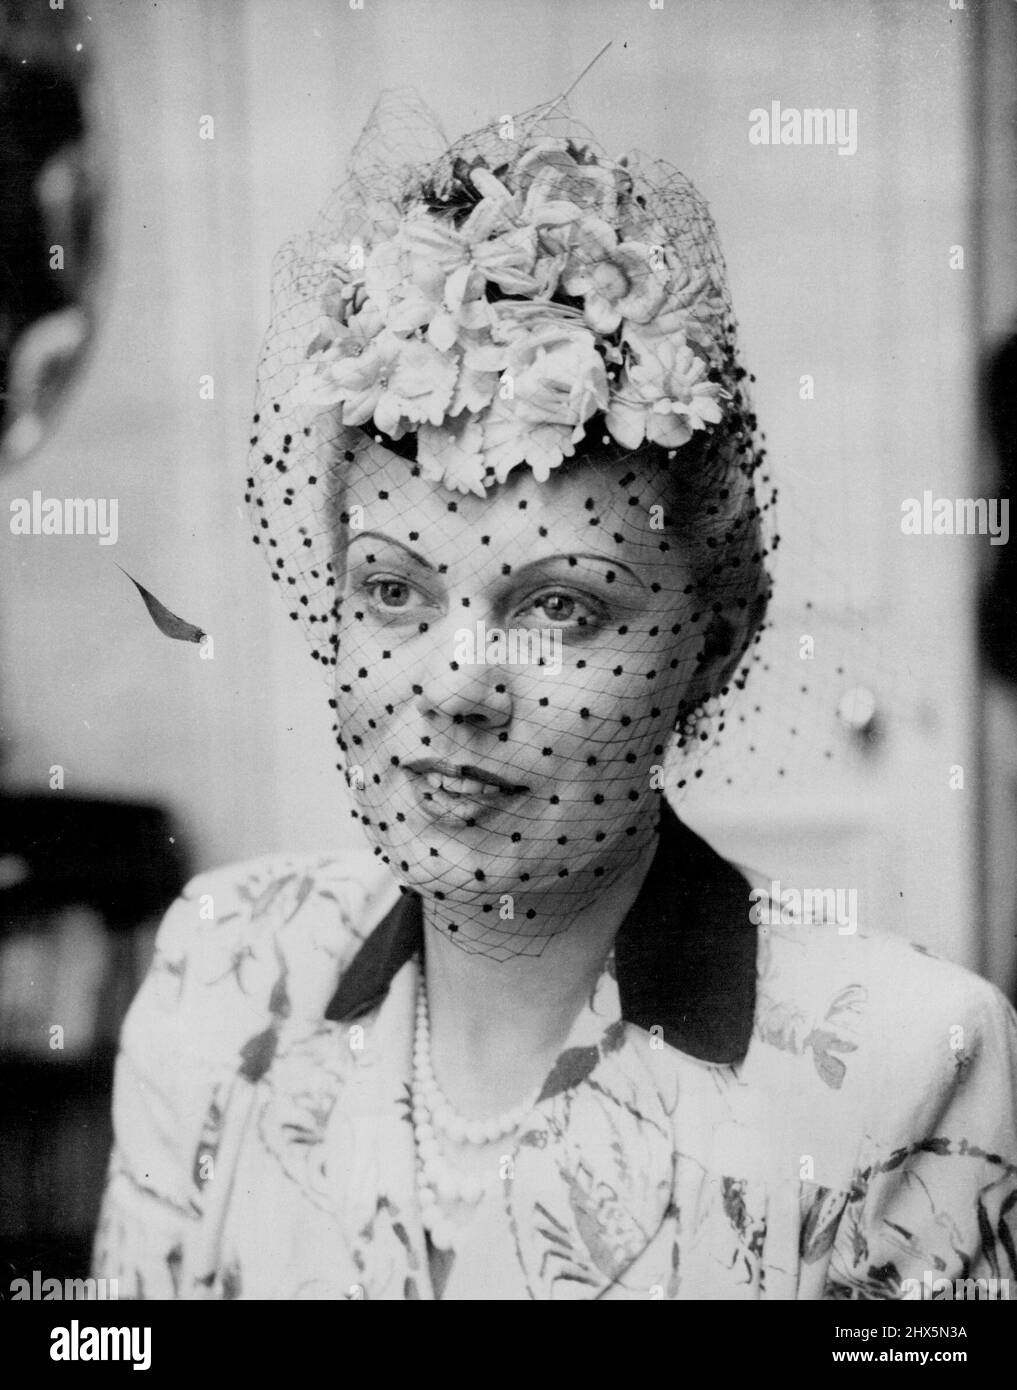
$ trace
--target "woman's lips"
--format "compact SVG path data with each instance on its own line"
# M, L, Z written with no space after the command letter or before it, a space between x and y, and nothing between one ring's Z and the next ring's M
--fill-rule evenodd
M406 767L410 784L425 813L433 819L450 818L459 822L468 819L474 820L507 807L528 789L505 782L492 780L483 775L469 775L479 770L467 767L458 772L432 766Z
M505 789L495 783L472 778L452 776L436 771L430 771L423 774L425 782L433 790L457 795L490 797L508 794Z

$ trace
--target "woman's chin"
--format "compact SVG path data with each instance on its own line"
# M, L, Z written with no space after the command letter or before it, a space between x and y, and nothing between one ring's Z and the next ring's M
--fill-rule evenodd
M552 921L556 922L603 891L604 881L595 865L546 859L543 845L530 856L523 853L503 856L488 851L481 856L470 852L470 846L452 835L446 836L433 832L424 839L400 845L380 843L388 864L397 881L428 899L436 901L443 911L453 913L457 908L475 917L480 910L495 926L504 921L509 931L513 921L528 921L537 935ZM509 847L523 852L525 843Z
M429 845L406 846L402 852L389 847L384 849L394 876L403 884L415 890L424 897L472 908L482 906L498 912L504 894L518 894L527 884L520 882L520 875L527 872L521 863L515 872L496 873L491 870L489 859L485 859L483 869L475 856L467 863L463 846L452 843L446 849L436 841ZM432 848L438 851L437 856L430 853Z

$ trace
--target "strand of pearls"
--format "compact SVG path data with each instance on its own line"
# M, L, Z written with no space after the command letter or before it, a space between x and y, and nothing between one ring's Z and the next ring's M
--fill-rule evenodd
M483 1178L460 1170L444 1155L441 1140L472 1152L475 1165L482 1149L514 1133L536 1103L540 1087L514 1108L484 1120L468 1120L455 1112L439 1086L432 1066L429 1015L423 965L419 974L413 1054L412 1104L411 1114L417 1153L417 1180L423 1223L430 1233L433 1245L446 1249L454 1248L458 1224L446 1214L447 1208L476 1208L491 1186L496 1163L492 1155L485 1164L490 1174Z

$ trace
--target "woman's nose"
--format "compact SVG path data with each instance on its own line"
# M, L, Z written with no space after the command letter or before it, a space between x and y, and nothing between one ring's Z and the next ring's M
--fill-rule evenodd
M512 713L512 698L504 667L487 663L483 624L468 627L460 621L454 631L447 628L432 649L426 672L419 678L415 688L418 709L426 716L443 715L454 723L464 723L478 728L501 729L509 723Z

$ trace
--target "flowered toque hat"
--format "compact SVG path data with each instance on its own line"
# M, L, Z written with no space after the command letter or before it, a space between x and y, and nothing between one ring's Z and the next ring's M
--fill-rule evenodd
M423 475L458 490L480 493L525 462L542 481L594 430L633 450L646 440L674 449L723 419L732 354L719 265L696 262L679 240L690 235L659 219L625 159L611 163L571 137L544 137L521 143L500 138L493 148L458 153L413 176L398 205L379 207L362 240L339 240L327 249L322 323L307 347L308 368L295 392L297 401L340 408L342 423L371 430L393 443L412 433Z
M691 183L672 166L634 154L610 160L556 102L478 130L449 145L434 117L412 93L388 92L381 96L353 152L346 181L333 193L314 232L283 247L274 269L272 322L260 360L247 495L273 574L310 637L314 658L334 665L336 577L333 573L330 504L341 486L343 462L372 447L395 451L449 493L484 494L522 466L543 482L565 461L596 448L661 451L691 486L717 490L740 520L756 523L770 506L737 341L724 264L711 214Z

